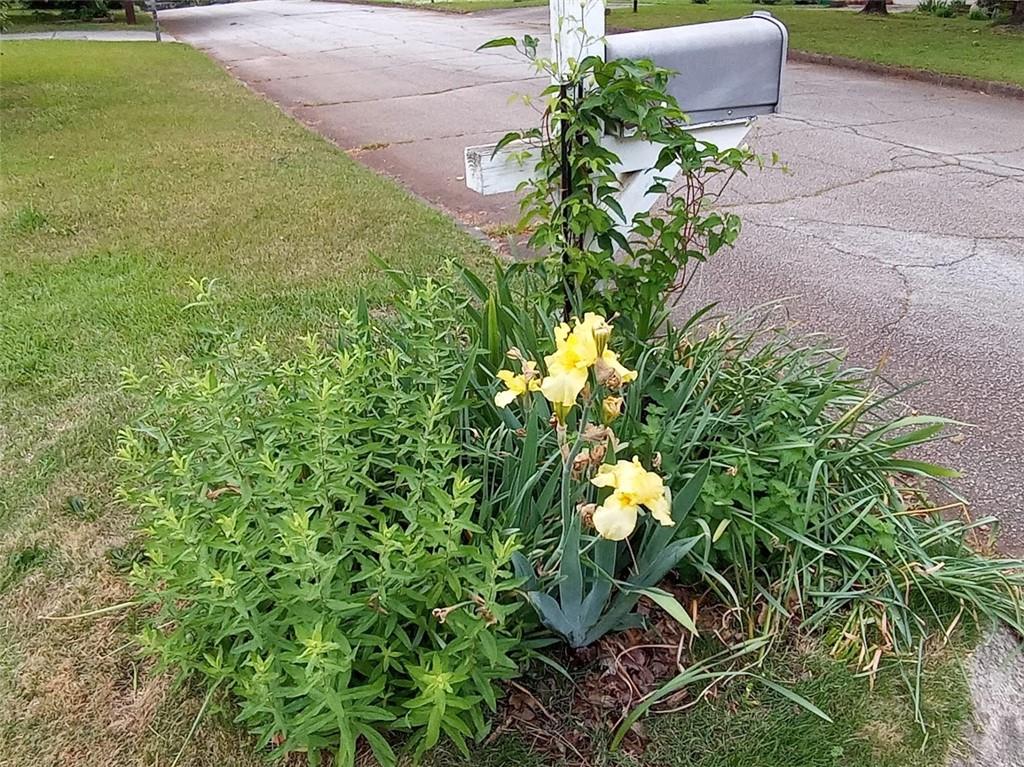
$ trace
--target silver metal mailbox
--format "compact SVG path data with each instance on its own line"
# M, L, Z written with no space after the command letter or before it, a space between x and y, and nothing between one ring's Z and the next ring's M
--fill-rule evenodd
M750 117L777 112L780 104L782 70L787 55L788 35L786 27L767 12L759 11L743 18L646 31L609 35L606 42L606 60L621 58L649 59L659 66L675 71L668 89L695 124Z

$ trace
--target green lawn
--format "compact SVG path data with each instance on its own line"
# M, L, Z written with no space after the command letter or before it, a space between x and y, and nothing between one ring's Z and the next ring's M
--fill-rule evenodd
M55 11L40 11L16 9L10 11L3 31L12 33L50 31L107 30L121 31L126 30L152 30L154 27L151 15L136 9L136 25L126 24L124 10L111 9L109 19L90 20L86 21L70 19Z
M936 653L929 664L922 702L928 737L915 722L909 693L897 670L880 676L874 690L866 680L814 649L772 661L763 672L817 704L834 720L831 725L756 683L739 683L716 692L707 701L685 712L649 717L644 724L650 740L644 753L613 755L591 767L942 767L971 714L965 676L956 652ZM550 761L533 755L520 738L505 737L469 761L440 754L429 767L578 767L578 760ZM547 711L560 711L559 701L548 701Z
M891 13L887 17L867 16L848 10L786 4L766 6L755 5L745 0L711 0L706 4L697 4L687 0L643 0L636 15L626 3L613 3L607 22L610 29L648 29L739 17L757 10L767 10L782 20L790 30L790 47L798 50L842 56L885 64L1024 85L1024 31L997 26L987 21L973 21L963 17L945 19L919 13ZM425 7L467 12L477 10L547 4L537 0L453 0L449 2L442 1L435 4L413 3Z
M204 314L184 309L194 294L190 278L219 279L220 311L243 328L283 345L303 331L327 331L359 287L381 296L387 288L370 256L410 270L426 271L446 259L479 259L482 247L447 219L347 157L238 84L203 55L180 45L18 42L4 44L0 109L3 124L0 211L0 608L0 763L15 765L169 765L181 749L180 767L239 767L266 764L246 736L230 726L230 711L214 708L188 740L200 699L188 690L172 690L135 655L130 640L138 616L126 610L65 621L41 620L41 616L68 616L131 599L122 575L131 562L132 514L115 500L111 454L114 436L136 405L117 390L118 371L127 364L146 370L160 354L188 353L203 341ZM654 743L641 761L608 760L629 767L741 767L846 767L939 765L969 716L965 684L955 655L935 655L922 700L930 726L927 741L913 719L913 707L897 675L884 676L877 690L813 649L771 671L831 713L836 723L827 726L762 688L735 686L711 706L649 722ZM514 737L505 737L467 762L444 753L434 756L434 767L554 767Z

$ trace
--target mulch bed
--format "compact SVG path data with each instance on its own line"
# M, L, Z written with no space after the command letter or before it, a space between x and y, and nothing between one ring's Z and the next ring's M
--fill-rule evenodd
M694 636L647 599L642 599L637 611L646 616L648 628L611 633L589 647L577 650L565 649L557 659L572 677L572 682L554 672L542 672L508 684L508 691L488 742L510 733L555 764L567 767L589 767L606 762L609 740L629 713L648 696L684 670L694 661ZM702 637L716 637L728 645L742 639L742 634L733 623L733 614L721 606L699 605L693 592L665 582L660 587L673 593L692 612ZM718 694L717 684L704 687L681 689L657 702L651 712L679 711ZM621 752L648 767L643 757L648 738L642 719L633 725L620 746Z

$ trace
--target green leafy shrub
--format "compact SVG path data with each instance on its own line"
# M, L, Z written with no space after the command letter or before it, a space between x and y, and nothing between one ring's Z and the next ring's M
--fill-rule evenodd
M143 638L145 648L182 676L197 677L238 701L238 720L280 752L306 750L314 763L321 749L333 750L338 764L353 765L359 740L365 741L382 765L395 764L395 736L408 736L406 747L418 756L446 736L461 748L488 731L484 712L496 706L496 681L514 676L521 646L510 618L516 609L510 563L517 539L477 524L478 483L464 466L461 429L466 412L465 386L474 356L445 302L446 292L428 283L407 295L394 315L371 321L365 308L342 319L337 348L329 350L311 338L295 356L278 362L264 346L229 339L200 360L167 360L152 380L126 376L130 386L147 392L152 404L137 426L122 433L118 454L126 472L124 499L142 512L146 553L133 568L133 580L153 616Z
M82 20L88 20L109 16L109 3L105 0L23 0L24 7L37 11L59 11L61 15L67 18L76 18Z
M962 13L967 13L968 9L968 5L961 0L922 0L916 7L917 12L924 13L942 18L951 18Z

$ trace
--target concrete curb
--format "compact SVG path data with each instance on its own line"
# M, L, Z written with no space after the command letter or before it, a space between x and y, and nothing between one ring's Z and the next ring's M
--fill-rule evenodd
M109 42L155 42L155 33L151 31L141 31L127 30L123 31L101 30L68 30L60 31L6 33L0 34L0 41L38 40ZM162 34L162 42L170 43L177 42L172 35Z
M950 767L1022 767L1024 763L1024 644L1005 625L994 629L972 652L967 662L967 670L971 693L974 721L964 734L963 748L967 752L952 760Z
M1024 87L1008 83L978 79L964 76L945 74L924 70L888 65L840 56L796 50L789 50L788 61L839 67L874 74L918 81L939 85L981 92L986 94L1013 98L1024 99Z

